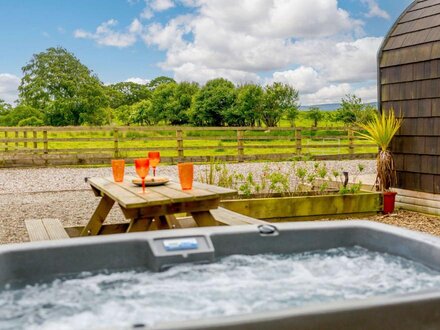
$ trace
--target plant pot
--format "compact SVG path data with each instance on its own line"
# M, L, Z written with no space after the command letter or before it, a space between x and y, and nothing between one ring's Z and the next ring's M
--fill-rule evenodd
M395 197L397 193L388 191L389 192L383 192L383 213L385 214L389 214L394 212L395 204Z

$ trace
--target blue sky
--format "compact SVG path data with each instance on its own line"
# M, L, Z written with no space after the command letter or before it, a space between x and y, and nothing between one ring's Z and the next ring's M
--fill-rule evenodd
M254 82L262 84L280 81L290 84L300 90L302 104L311 104L337 102L344 94L354 92L368 101L375 100L375 55L383 37L397 17L411 1L407 0L178 0L0 0L0 97L10 102L16 98L16 89L21 77L21 68L34 54L53 46L62 46L72 52L106 83L130 80L144 82L160 75L168 75L179 81L190 80L203 83L220 75L237 83Z

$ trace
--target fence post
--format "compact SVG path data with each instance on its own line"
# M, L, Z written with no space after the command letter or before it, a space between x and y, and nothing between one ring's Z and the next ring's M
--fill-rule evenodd
M300 127L295 130L296 148L296 155L300 156L302 153L302 135Z
M8 143L7 141L8 137L8 133L6 130L4 133L5 142L4 145L5 152L8 152Z
M33 133L33 147L34 149L38 149L38 142L36 141L37 137L37 131L34 130Z
M113 132L114 144L114 158L119 158L119 132L118 128L114 128Z
M48 154L48 135L47 130L44 130L43 133L43 146L44 154Z
M354 131L351 129L348 130L349 147L349 154L352 155L354 154Z
M177 130L176 131L177 149L178 162L182 162L184 158L184 154L183 139L183 131L179 129Z
M16 130L14 135L16 140L19 138L19 132L17 131ZM15 149L18 149L19 144L18 141L15 141Z
M237 146L238 156L237 158L238 162L243 162L244 160L244 144L243 140L244 136L244 131L239 129L238 131L237 129Z
M27 131L23 131L23 138L25 139L24 144L24 148L27 149L28 145L27 138L28 136Z

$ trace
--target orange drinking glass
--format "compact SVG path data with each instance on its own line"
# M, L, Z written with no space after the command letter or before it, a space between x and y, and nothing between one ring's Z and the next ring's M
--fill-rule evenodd
M148 174L149 170L149 159L147 158L143 158L141 159L136 159L135 162L135 168L137 173L142 180L142 193L145 193L145 179Z
M117 159L119 160L113 160L111 161L112 167L113 177L115 182L122 182L124 177L125 163L125 161L121 159Z
M160 152L158 151L152 151L148 153L148 157L150 161L150 165L152 166L153 170L153 175L155 178L156 174L156 168L157 166L160 162Z
M178 170L180 182L183 191L184 190L190 190L192 189L194 168L193 163L182 163L178 164Z

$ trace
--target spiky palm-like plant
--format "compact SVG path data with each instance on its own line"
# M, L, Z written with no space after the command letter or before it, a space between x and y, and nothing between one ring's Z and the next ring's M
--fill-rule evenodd
M381 191L387 191L392 186L396 184L397 179L394 161L391 151L388 149L390 142L401 126L402 122L402 118L396 117L393 109L390 109L387 114L383 110L381 115L376 114L372 120L365 124L360 124L358 125L368 133L360 133L360 135L368 140L373 142L379 146L380 150L377 157L377 168L376 187Z

